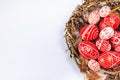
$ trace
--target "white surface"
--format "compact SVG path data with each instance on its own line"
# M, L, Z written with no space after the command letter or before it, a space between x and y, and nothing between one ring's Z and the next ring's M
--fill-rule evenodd
M77 67L74 63L69 57L69 52L64 52L67 48L64 39L64 30L66 21L68 20L72 12L77 5L78 4L80 4L82 0L0 0L0 80L83 80L83 76L79 73L79 71Z

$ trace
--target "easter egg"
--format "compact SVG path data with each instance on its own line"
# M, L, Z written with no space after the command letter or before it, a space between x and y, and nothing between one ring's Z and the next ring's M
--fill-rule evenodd
M113 46L115 47L113 47L116 52L120 52L120 44L116 45Z
M97 24L100 20L100 16L98 11L93 11L93 13L92 11L88 17L88 21L89 23L95 25L93 24Z
M101 17L105 17L109 15L111 10L109 6L106 6L102 7L99 11Z
M120 44L120 32L115 31L114 36L110 39L111 43L115 45Z
M87 40L88 41L96 39L98 37L99 31L98 27L97 27L94 25L87 25L83 27L80 32L80 38L86 41Z
M88 61L88 67L95 72L100 70L100 64L95 60L90 59L92 60Z
M86 41L82 41L84 42L79 43L78 48L79 53L84 57L88 59L97 59L99 57L99 53L97 48L92 42Z
M103 67L106 68L112 68L118 65L119 65L120 61L120 53L113 51L108 51L110 52L106 52L102 53L98 59L99 64Z
M102 20L101 21L99 25L99 28L102 29L106 27L112 27L113 29L117 29L119 25L120 21L120 19L117 15L111 14L107 16Z
M120 32L115 31L114 35L110 40L114 49L116 52L120 52Z
M101 30L99 35L100 39L108 40L109 39L112 37L113 37L114 33L114 29L110 27L106 27Z
M99 51L100 50L102 52L110 51L111 50L111 46L110 42L106 40L99 39L96 41L96 45Z

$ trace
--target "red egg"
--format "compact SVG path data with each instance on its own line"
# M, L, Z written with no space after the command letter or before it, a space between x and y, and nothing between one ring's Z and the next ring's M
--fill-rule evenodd
M113 46L115 47L113 47L116 52L120 52L120 44L116 45Z
M111 46L110 42L106 40L99 39L96 41L96 45L99 51L100 50L102 52L110 51L111 50Z
M100 65L96 60L92 60L92 58L88 63L88 67L95 72L100 70Z
M93 40L97 38L99 33L99 29L94 25L87 25L83 27L80 32L80 38L84 40L88 40L87 41Z
M110 40L112 44L114 49L116 52L120 52L120 32L115 31L115 34L114 35Z
M93 24L97 24L100 20L100 16L98 11L93 11L93 13L92 11L88 17L88 21L89 23L95 25Z
M99 53L96 46L91 42L87 41L85 41L81 42L78 46L78 50L80 54L84 57L88 59L97 59L99 57Z
M112 27L114 29L118 28L119 22L120 24L120 19L117 15L111 14L107 16L100 22L99 28L100 26L100 29L102 29L106 27Z
M113 45L115 45L120 44L120 32L115 31L114 35L110 40Z
M110 27L106 27L102 29L99 35L100 39L108 40L109 39L112 37L113 37L114 33L114 29Z
M108 51L110 52L106 52L102 53L98 59L99 64L103 67L106 68L112 68L119 65L120 61L120 53L118 53L114 51Z

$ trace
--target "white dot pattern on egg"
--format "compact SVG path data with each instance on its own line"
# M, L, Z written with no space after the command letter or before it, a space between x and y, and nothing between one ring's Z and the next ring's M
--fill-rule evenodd
M88 67L95 72L99 70L100 70L100 64L96 61L91 59L88 63Z
M105 17L109 15L111 10L109 6L106 6L102 7L99 11L101 17Z

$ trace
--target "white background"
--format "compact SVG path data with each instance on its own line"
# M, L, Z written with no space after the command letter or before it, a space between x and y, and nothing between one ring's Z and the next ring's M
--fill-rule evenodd
M66 48L67 49L64 38L64 33L65 24L69 18L72 12L75 8L77 5L82 3L82 0L0 0L0 80L84 80L84 78L79 71L79 70L76 65L69 57L69 52L65 52Z

